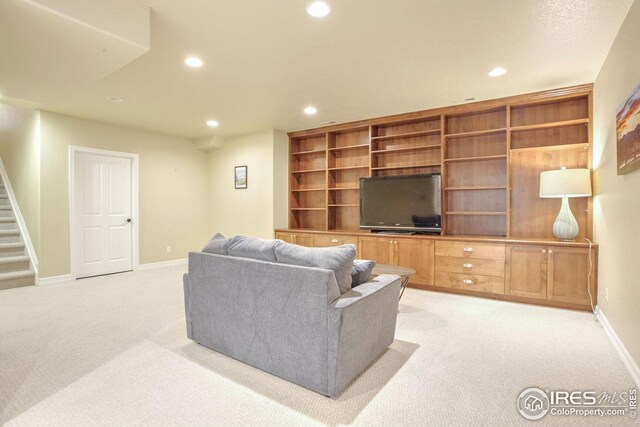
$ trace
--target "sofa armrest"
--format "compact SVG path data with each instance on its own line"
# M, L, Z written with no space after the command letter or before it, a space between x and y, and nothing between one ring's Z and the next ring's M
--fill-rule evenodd
M364 370L379 357L381 356L394 339L401 281L400 276L390 275L381 275L343 294L329 306L328 318L329 346L329 396L337 396Z

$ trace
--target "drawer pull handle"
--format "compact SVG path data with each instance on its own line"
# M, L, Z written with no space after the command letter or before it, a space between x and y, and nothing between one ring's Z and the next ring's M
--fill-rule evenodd
M471 247L466 247L462 249L464 250L463 251L467 253L471 253L475 250Z
M465 279L464 281L463 279L463 283L467 285L472 285L474 283L473 280L469 279Z
M338 239L332 239L331 242L334 243L338 243Z
M462 267L470 269L473 267L473 264L470 263L466 263L462 265L464 266Z

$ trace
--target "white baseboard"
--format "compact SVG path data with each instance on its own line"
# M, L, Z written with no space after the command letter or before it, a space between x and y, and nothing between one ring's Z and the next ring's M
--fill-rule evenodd
M640 388L640 369L622 342L619 338L602 312L603 311L599 311L597 317L605 332L611 341L616 350L620 356L625 366L630 373L638 388Z
M65 282L73 280L73 276L69 274L65 275L55 276L50 277L42 278L37 278L37 286L44 286L58 283Z
M159 262L142 264L138 265L138 270L146 270L165 267L178 266L187 266L187 258L183 258L181 259L171 260Z

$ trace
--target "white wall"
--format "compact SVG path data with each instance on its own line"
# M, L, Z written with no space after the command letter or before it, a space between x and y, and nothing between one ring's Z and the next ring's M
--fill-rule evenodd
M226 141L222 147L209 154L209 183L212 197L210 207L212 228L211 233L220 232L226 236L244 235L268 238L273 238L273 228L286 225L287 169L287 142L286 135L278 131L269 130L263 132L231 138ZM248 188L235 190L234 185L234 166L248 165Z
M207 154L195 148L191 140L157 134L49 112L41 112L41 143L42 147L41 188L41 241L40 278L70 274L69 176L69 146L73 145L139 154L140 190L139 194L140 212L140 263L150 263L185 258L189 250L198 250L208 241L210 225L208 210L209 195ZM166 253L166 245L172 245L172 253Z
M617 177L616 150L616 109L640 82L640 0L636 0L630 9L595 83L594 97L594 233L596 241L600 244L599 259L599 305L615 331L638 365L640 365L640 265L639 259L640 223L638 216L640 209L640 170ZM605 300L604 289L609 291L609 300Z

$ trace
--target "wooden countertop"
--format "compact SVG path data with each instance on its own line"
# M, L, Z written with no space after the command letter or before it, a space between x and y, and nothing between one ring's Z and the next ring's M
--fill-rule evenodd
M463 235L416 234L412 235L408 235L400 233L395 234L387 233L382 234L364 230L321 230L299 229L291 229L283 228L281 229L275 229L275 232L309 234L320 234L347 235L363 237L378 237L395 236L399 238L403 237L417 239L439 240L452 241L464 241L494 243L527 244L532 244L571 247L589 247L589 242L585 240L580 240L568 242L550 238L503 237L493 236ZM594 242L592 246L595 248L599 245Z

